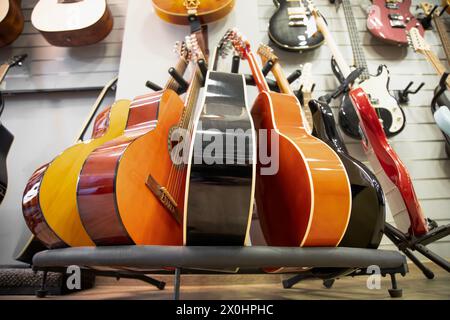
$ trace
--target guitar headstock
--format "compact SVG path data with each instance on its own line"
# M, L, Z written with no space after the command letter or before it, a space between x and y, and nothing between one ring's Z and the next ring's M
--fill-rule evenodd
M312 76L312 64L310 63L306 63L302 68L302 74L299 80L302 92L305 93L312 93L315 85L311 78Z
M177 41L174 48L174 52L182 59L184 59L187 63L191 58L191 51L187 48L186 43L185 41Z
M28 54L24 54L22 55L18 55L14 56L5 62L4 64L7 64L9 67L20 66L22 65L24 60L26 59L27 55Z
M421 2L418 7L423 11L426 16L428 16L430 14L434 7L434 5L430 3L426 2Z
M258 54L261 58L264 64L265 63L268 61L272 61L274 63L278 62L279 58L274 54L273 50L270 46L263 44L262 43L259 47L257 52Z
M227 38L229 42L233 45L235 51L242 59L246 59L248 55L248 54L251 50L250 42L235 28L234 28L227 31Z
M412 28L407 32L407 36L408 42L411 48L416 52L423 54L427 53L426 52L431 50L430 46L421 35L418 29L416 28Z
M205 58L203 52L200 47L196 34L192 34L192 35L186 37L185 39L185 43L186 49L189 53L188 54L189 60L196 62L200 60L205 60Z

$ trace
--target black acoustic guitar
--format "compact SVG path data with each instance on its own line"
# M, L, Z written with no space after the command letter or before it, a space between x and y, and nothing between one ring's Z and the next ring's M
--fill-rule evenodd
M292 0L274 0L274 2L277 7L276 11L270 20L268 33L271 40L280 48L290 51L300 51L313 49L318 47L324 42L324 38L317 28L314 16L312 16L309 8L310 0L300 0L296 1Z
M386 207L384 195L381 186L373 173L364 164L350 156L346 147L336 127L335 119L331 109L325 101L311 100L308 105L313 115L313 135L317 137L329 145L338 154L344 165L350 181L352 194L352 204L351 217L345 234L339 246L344 247L372 248L374 249L378 247L381 241L384 229Z
M253 205L256 171L256 143L253 123L246 102L246 87L244 75L216 71L221 49L217 47L214 59L214 67L207 74L205 86L205 98L202 109L195 122L193 136L194 140L189 157L188 173L186 181L186 194L184 240L184 245L219 245L240 246L244 245L248 237Z
M14 138L13 135L0 123L0 205L5 197L8 181L6 160ZM15 56L1 65L0 66L0 84L1 84L10 68L17 65L21 65L23 61L26 57L26 55L22 55L18 56ZM0 117L2 113L4 108L4 101L1 91L0 93Z

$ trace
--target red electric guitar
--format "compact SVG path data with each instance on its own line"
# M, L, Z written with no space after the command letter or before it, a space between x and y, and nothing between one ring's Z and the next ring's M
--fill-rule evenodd
M411 4L411 0L372 0L372 4L367 21L367 28L372 35L381 40L400 45L407 45L408 43L406 35L406 32L413 28L418 28L423 37L424 31L423 27L410 11Z

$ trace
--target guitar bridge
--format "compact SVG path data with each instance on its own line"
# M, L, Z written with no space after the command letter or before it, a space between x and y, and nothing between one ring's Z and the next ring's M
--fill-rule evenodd
M175 200L171 195L166 188L161 186L151 175L149 175L146 182L146 185L149 189L158 199L161 203L167 210L170 214L177 222L178 224L182 224L181 223L180 213L178 209L178 205Z

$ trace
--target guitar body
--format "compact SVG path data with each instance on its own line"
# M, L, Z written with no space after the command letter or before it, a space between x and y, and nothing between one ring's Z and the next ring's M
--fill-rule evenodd
M151 175L161 186L167 186L170 177L177 172L179 180L176 202L182 206L184 199L185 170L176 168L174 173L169 152L169 140L171 129L177 126L183 112L184 104L173 90L166 90L148 96L144 107L138 105L131 109L126 129L123 135L97 148L86 161L80 174L77 193L79 213L84 226L92 241L97 245L120 245L124 244L155 245L182 245L182 224L178 223L147 186L147 181Z
M389 93L389 72L385 66L382 66L381 72L376 76L372 76L358 85L372 97L372 105L376 110L377 117L382 120L382 122L384 131L387 137L392 137L402 132L406 124L406 117L403 110L398 104L397 100ZM343 97L340 108L338 121L341 127L347 135L355 139L361 139L359 128L359 119L347 92Z
M68 246L92 246L93 243L86 232L81 222L78 211L76 194L78 178L86 158L99 146L123 133L127 119L130 102L123 100L115 103L108 113L108 122L103 122L105 112L98 117L94 128L101 131L93 134L95 138L88 141L78 143L67 149L50 163L39 168L31 177L24 191L22 206L24 218L29 228L36 237L49 248Z
M277 10L271 18L270 20L268 33L271 40L280 48L290 51L300 51L313 49L318 47L324 43L324 37L318 30L316 24L315 19L308 10L306 1L302 0L305 6L304 8L305 12L302 16L303 19L299 20L293 19L293 15L289 15L289 11L296 2L292 2L285 0L277 0L278 4Z
M21 0L0 0L0 48L10 44L22 33L24 25L24 20L23 15L21 9Z
M279 151L278 170L273 174L261 175L261 163L258 159L256 191L256 202L262 228L267 244L273 246L337 246L344 235L350 218L351 202L351 193L348 178L343 165L332 149L318 139L308 134L305 129L298 125L302 123L302 117L298 100L293 96L285 94L262 92L257 98L252 110L252 114L255 124L256 130L263 129L268 130L268 154L274 155ZM271 138L270 131L279 142L279 150L271 150Z
M111 32L113 25L113 17L109 8L105 0L92 1L84 0L73 1L71 0L60 1L54 0L40 0L36 5L32 13L31 20L33 25L44 37L49 43L55 46L70 47L84 46L94 44L102 40Z
M205 103L197 121L193 135L195 139L191 149L190 162L188 169L186 192L184 241L184 245L218 245L241 246L245 244L248 235L253 207L256 171L256 139L252 121L246 105L246 88L243 76L235 74L210 71L207 78ZM211 154L210 142L224 141L220 146L223 150L216 151L214 158L207 158L207 154Z
M441 129L444 136L446 145L445 147L447 155L450 157L450 114L449 110L450 106L450 100L448 96L449 92L448 90L439 96L438 96L435 102L435 105L432 105L432 111L436 120L436 122ZM435 89L435 93L436 95L439 88Z
M310 100L309 106L313 114L313 120L314 124L313 135L325 142L337 153L343 163L350 181L352 194L352 204L351 215L348 227L344 236L339 245L343 247L350 247L369 248L376 249L380 244L383 234L385 219L385 201L382 189L375 175L364 164L350 156L342 139L337 129L334 117L331 108L325 103L314 100Z
M406 33L408 31L412 28L417 28L423 37L424 31L422 26L410 11L411 4L411 0L372 0L372 7L368 16L367 23L367 28L371 34L380 40L399 45L407 45L408 43Z
M169 23L181 25L189 25L188 15L190 15L188 5L190 6L191 10L195 10L195 14L199 19L202 24L210 23L218 20L226 16L233 8L235 4L235 0L160 0L152 0L156 12L159 17Z
M400 230L411 235L420 236L428 232L428 227L420 205L417 198L410 176L405 166L389 144L377 116L375 111L371 105L368 96L360 87L350 91L350 98L358 112L360 119L361 128L365 136L362 143L374 172L381 184L385 193L388 203L397 226Z
M11 147L14 137L0 122L0 204L1 204L5 196L7 188L8 183L7 166L7 156Z

